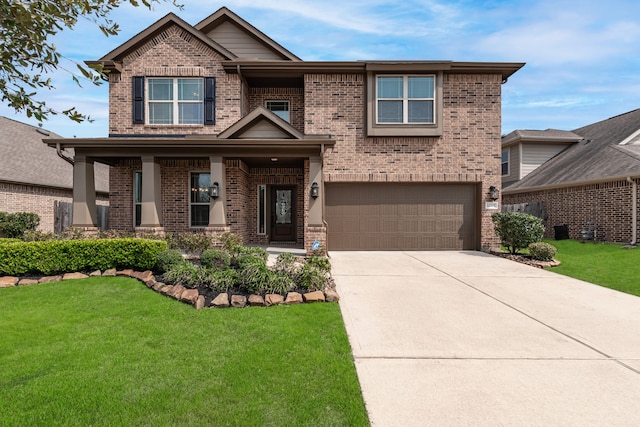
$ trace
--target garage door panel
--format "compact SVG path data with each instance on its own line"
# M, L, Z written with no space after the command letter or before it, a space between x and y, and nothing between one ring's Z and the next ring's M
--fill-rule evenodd
M361 184L326 184L326 213L329 237L328 245L330 250L400 250L423 249L476 249L477 234L476 217L476 186L464 184L359 183Z

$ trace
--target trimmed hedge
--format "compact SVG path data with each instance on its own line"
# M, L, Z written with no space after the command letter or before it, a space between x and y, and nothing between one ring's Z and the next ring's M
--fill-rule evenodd
M130 238L123 239L110 239L24 242L0 244L0 275L44 274L48 275L67 272L104 270L112 268L153 269L156 265L158 254L168 248L165 241Z

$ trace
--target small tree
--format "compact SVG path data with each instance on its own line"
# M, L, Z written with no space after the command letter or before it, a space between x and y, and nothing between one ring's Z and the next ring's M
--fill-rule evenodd
M494 223L494 228L501 240L502 245L512 254L517 254L519 250L526 248L532 243L541 241L545 231L541 219L532 215L521 212L504 212L492 214L492 220Z

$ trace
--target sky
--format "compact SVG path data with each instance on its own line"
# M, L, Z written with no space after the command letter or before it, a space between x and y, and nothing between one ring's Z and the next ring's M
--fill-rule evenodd
M81 20L73 30L64 30L52 40L66 59L61 64L64 69L75 69L73 61L96 60L128 40L171 11L193 26L224 5L303 60L316 61L397 60L440 60L490 62L522 62L527 63L502 86L502 134L518 129L554 129L571 130L640 108L640 13L640 3L636 0L502 0L312 0L230 0L223 2L183 0L184 7L181 11L169 3L154 6L153 10L125 5L114 11L111 17L122 29L118 36L105 37L92 22ZM75 106L93 119L92 123L77 124L62 116L52 116L42 127L65 137L104 137L108 135L108 84L97 87L86 81L78 88L68 72L60 69L52 77L56 89L37 93L39 98L55 109L62 110ZM34 125L39 123L0 104L0 115Z

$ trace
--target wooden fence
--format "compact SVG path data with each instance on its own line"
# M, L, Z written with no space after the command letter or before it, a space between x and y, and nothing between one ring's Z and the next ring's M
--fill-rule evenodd
M56 234L62 232L71 225L73 214L73 207L72 203L59 201L54 201L54 231ZM107 206L97 205L97 225L102 230L108 229L108 217L109 207Z

